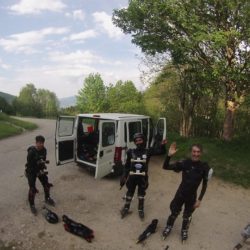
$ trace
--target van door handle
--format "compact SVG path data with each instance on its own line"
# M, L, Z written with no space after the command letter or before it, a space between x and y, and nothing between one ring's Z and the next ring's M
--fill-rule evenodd
M104 150L100 151L100 157L103 157L104 152L102 151Z

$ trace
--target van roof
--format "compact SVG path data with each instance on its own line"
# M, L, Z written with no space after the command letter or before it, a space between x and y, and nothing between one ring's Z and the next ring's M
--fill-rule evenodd
M78 114L78 116L83 117L87 117L91 118L95 117L96 118L107 119L120 120L132 118L149 118L149 116L134 114L118 113L93 113L91 114Z

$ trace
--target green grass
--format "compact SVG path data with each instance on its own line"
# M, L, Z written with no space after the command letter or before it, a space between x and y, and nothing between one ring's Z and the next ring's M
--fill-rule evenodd
M250 188L250 140L246 138L241 138L235 139L230 142L226 142L218 139L202 138L184 138L174 134L168 134L168 147L172 141L176 141L177 145L178 151L173 159L178 159L190 156L190 146L194 143L200 143L203 147L203 151L202 160L207 161L210 167L214 168L214 175L228 182L234 183L242 186L246 188Z
M37 126L36 124L35 124L10 117L7 115L3 113L0 113L0 139L5 138L10 136L19 134L23 132L25 130L32 130L38 127Z

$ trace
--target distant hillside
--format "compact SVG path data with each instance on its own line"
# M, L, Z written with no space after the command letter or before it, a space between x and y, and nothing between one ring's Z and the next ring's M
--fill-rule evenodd
M0 92L0 96L4 98L10 105L12 102L16 97L16 96L6 93L2 92Z
M60 104L60 108L66 108L71 106L75 106L76 104L76 97L74 96L69 96L71 97L67 97L59 99Z

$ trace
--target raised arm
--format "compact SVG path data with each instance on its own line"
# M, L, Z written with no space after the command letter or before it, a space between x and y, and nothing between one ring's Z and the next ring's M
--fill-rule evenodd
M171 164L170 163L171 156L172 156L179 150L176 148L176 144L174 141L170 146L167 157L166 157L164 162L163 165L163 169L168 170L173 170L177 172L181 171L183 167L183 163L182 161L178 161Z

